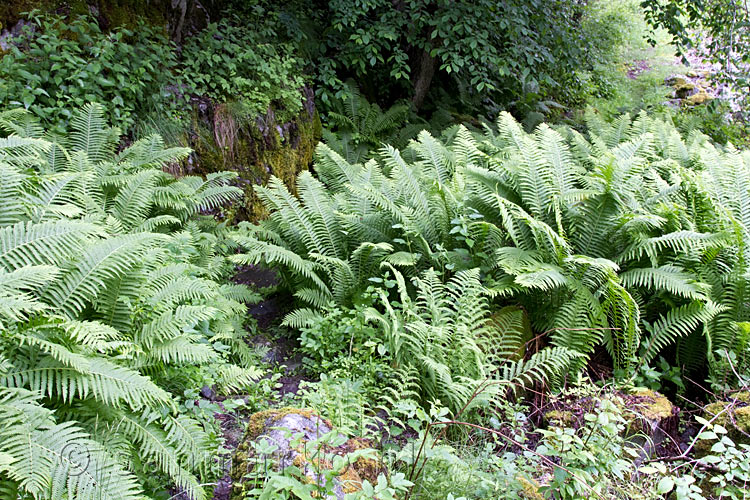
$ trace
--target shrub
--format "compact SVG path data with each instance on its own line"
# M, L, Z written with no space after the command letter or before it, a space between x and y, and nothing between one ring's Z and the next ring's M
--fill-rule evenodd
M670 349L677 364L691 370L709 363L714 381L730 374L715 352L748 349L739 325L748 321L744 295L746 280L745 234L750 226L744 207L750 169L745 153L711 144L707 137L695 131L683 138L673 124L641 114L635 120L626 115L608 124L590 110L587 114L588 137L565 127L556 130L544 124L529 134L506 112L499 117L496 130L488 128L485 136L475 136L460 127L445 144L423 131L404 152L386 146L367 164L351 164L325 146L320 146L315 169L319 179L304 171L298 178L299 200L277 179L258 191L271 216L259 226L244 226L235 239L250 252L231 257L241 264L265 262L278 268L284 281L309 308L296 311L286 321L300 327L331 301L346 308L372 283L394 281L383 268L390 265L411 278L433 268L440 283L474 267L499 305L521 304L529 314L533 328L554 345L583 353L579 367L598 346L606 347L620 376L629 376ZM405 285L411 298L416 288Z
M136 115L152 108L170 107L178 111L180 106L176 93L181 92L180 85L173 73L177 66L176 54L172 45L158 29L141 24L132 30L121 27L104 33L95 20L89 17L77 17L69 21L62 17L31 12L30 18L31 23L25 26L22 35L13 40L9 50L0 60L0 107L23 106L39 118L43 124L56 132L64 131L74 109L88 102L96 102L103 106L108 120L119 125L123 131L130 131L136 122Z
M301 74L301 63L293 54L291 46L262 38L256 31L230 22L225 19L218 23L212 23L204 30L187 41L183 54L183 75L198 94L218 101L237 100L246 106L245 113L251 116L265 114L271 105L282 122L296 115L302 108L301 87L305 84Z

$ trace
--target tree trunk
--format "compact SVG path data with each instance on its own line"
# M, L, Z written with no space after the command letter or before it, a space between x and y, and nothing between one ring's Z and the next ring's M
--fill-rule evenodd
M417 63L415 70L412 75L412 82L414 89L414 94L411 101L418 110L420 108L426 96L431 84L433 77L435 73L436 61L427 51L422 50Z

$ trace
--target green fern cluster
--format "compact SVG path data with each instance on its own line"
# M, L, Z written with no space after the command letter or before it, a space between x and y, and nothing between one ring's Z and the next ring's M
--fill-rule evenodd
M176 412L176 399L170 391L179 389L179 374L191 366L211 373L215 383L229 389L247 384L259 375L241 338L245 304L257 297L243 286L221 283L230 267L221 248L229 248L224 229L202 213L240 196L241 191L228 185L229 174L177 179L161 170L165 164L183 159L190 151L182 148L165 148L158 135L137 142L118 154L114 151L120 132L106 125L100 105L87 105L73 116L68 138L51 138L25 113L15 111L0 114L0 126L7 137L0 139L0 419L0 478L3 489L36 498L119 499L143 498L144 484L159 474L193 499L207 498L201 479L209 477L218 443L197 420Z
M350 162L360 162L370 158L371 152L385 143L398 147L404 146L424 128L422 124L408 123L411 113L410 104L401 102L394 104L384 111L378 104L369 102L361 93L354 81L347 81L344 86L342 99L334 101L332 108L326 115L330 128L323 129L323 138L328 145Z
M629 372L639 363L648 363L666 348L674 346L678 363L687 369L701 366L706 356L712 369L717 367L716 350L734 350L737 346L737 323L746 319L742 308L745 267L743 234L748 229L740 208L750 195L745 178L750 171L744 155L730 147L723 151L696 132L683 139L670 121L650 118L644 113L633 119L628 114L607 125L588 111L588 139L569 129L554 130L542 124L533 134L525 134L508 114L502 114L496 131L485 138L492 159L475 173L482 182L477 192L489 221L500 210L496 224L507 232L506 246L498 250L497 270L492 274L499 292L521 298L541 331L553 330L550 342L588 353L603 341L618 368ZM583 327L602 328L586 334L577 329Z
M380 326L387 352L396 371L409 367L418 374L420 392L425 400L438 401L453 411L468 410L496 397L503 397L509 392L563 376L580 355L576 352L563 347L542 350L527 359L515 359L524 348L520 333L523 316L506 309L490 317L488 298L491 293L481 283L478 269L458 272L445 284L432 268L413 280L416 288L415 299L410 298L402 273L388 265L396 280L399 299L394 306L386 290L379 290L383 312L371 307L368 312L371 319Z
M722 377L733 368L718 354L732 352L747 360L747 340L740 325L748 321L745 292L748 250L750 153L715 146L697 131L683 137L669 119L624 116L607 124L589 110L587 136L566 127L555 129L543 124L529 134L507 113L500 114L496 126L479 135L459 126L443 143L424 131L402 152L386 145L365 163L350 163L325 145L319 145L315 173L300 173L298 199L277 180L259 191L271 215L260 226L245 226L236 242L250 251L232 258L241 263L265 262L276 267L303 307L286 318L291 326L305 325L329 301L346 307L354 303L369 286L380 286L393 301L393 273L404 274L403 287L410 300L471 271L490 295L490 310L506 305L519 305L529 312L531 323L541 342L581 354L570 362L580 369L598 347L606 348L618 372L626 376L666 351L686 370L709 364L714 377ZM447 327L453 336L459 328L443 315L416 330ZM423 371L425 385L439 380L440 366ZM395 321L388 336L404 337L405 319ZM441 364L442 351L427 349L426 360ZM436 397L442 389L424 387L430 396ZM378 314L389 315L385 298ZM471 330L480 337L481 325L475 322ZM430 269L432 273L426 288L423 273ZM472 372L468 378L482 378L484 372ZM423 345L446 345L435 339Z

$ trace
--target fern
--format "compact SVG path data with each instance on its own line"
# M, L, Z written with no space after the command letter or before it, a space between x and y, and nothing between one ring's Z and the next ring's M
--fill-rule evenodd
M479 384L491 380L494 393L499 394L499 387L520 388L561 376L567 371L579 354L562 347L537 354L527 362L510 359L520 348L519 337L500 322L491 321L487 299L487 290L481 285L478 269L459 272L445 284L432 269L415 279L416 299L409 298L404 279L398 271L391 268L398 284L398 291L402 298L398 308L390 307L388 295L383 291L379 293L386 312L382 313L372 308L368 312L369 319L383 328L388 351L395 361L395 369L413 370L418 374L422 398L439 401L456 412L467 403Z
M88 105L73 115L69 139L49 143L23 114L2 114L2 127L14 134L0 142L0 170L5 179L0 190L0 327L5 334L0 344L0 439L0 489L35 498L134 499L154 493L144 477L158 474L164 484L174 484L194 500L207 497L202 485L213 473L212 459L218 447L202 425L176 413L176 394L183 394L177 375L188 366L214 373L213 382L229 392L250 385L262 375L242 338L245 303L259 298L243 286L224 283L232 267L223 252L226 232L219 224L196 215L237 198L239 190L228 185L234 174L216 173L205 179L194 177L176 179L160 170L165 164L186 157L186 149L165 149L157 136L135 143L115 157L117 130L106 127L99 105Z

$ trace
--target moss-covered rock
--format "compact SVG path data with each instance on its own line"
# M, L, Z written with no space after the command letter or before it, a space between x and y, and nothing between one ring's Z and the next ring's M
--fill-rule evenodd
M561 410L553 410L545 412L544 416L545 420L549 426L558 427L569 427L573 426L575 419L573 412L569 411Z
M674 86L675 92L675 96L680 99L684 99L692 95L696 92L696 85L692 83L686 83Z
M335 447L317 441L323 436L332 432L333 428L330 422L322 418L313 410L290 407L259 412L251 416L246 432L233 457L231 475L233 483L232 500L244 500L248 489L254 486L254 479L265 478L269 466L279 470L294 466L305 474L303 480L325 485L325 479L317 471L333 469L333 460L337 455L346 458L359 451L372 449L373 445L370 441L360 438L352 438ZM345 494L361 490L363 480L375 484L380 473L385 471L379 458L358 456L333 479L331 499L342 500ZM257 450L256 445L261 444L266 447L272 446L275 450L264 456Z
M676 433L677 429L679 409L674 406L666 397L655 391L644 388L635 388L628 392L616 391L604 394L597 398L588 396L576 399L559 399L550 403L549 408L544 415L547 425L577 428L584 424L584 415L593 411L599 404L601 399L606 399L612 402L620 409L627 424L626 431L628 435L645 434L652 440L657 442L662 440L666 434Z
M264 117L244 117L230 104L224 103L220 104L204 103L197 106L190 145L194 150L193 164L188 166L188 173L204 174L225 170L236 171L239 175L238 185L246 192L245 200L232 206L226 213L222 214L224 218L233 221L249 220L256 221L267 215L254 189L258 185L265 185L272 176L279 178L294 192L296 175L311 166L315 148L321 137L321 123L314 105L313 92L309 89L305 89L306 102L303 111L296 117L284 123L277 123L275 114L271 109Z
M738 444L746 444L750 445L750 391L742 391L735 394L726 401L720 401L709 404L704 409L704 413L703 418L721 426L728 430L728 437ZM696 455L701 456L706 455L715 441L710 440L698 440L695 445Z
M635 388L623 397L625 409L626 418L633 424L633 428L638 431L643 431L651 435L657 427L664 427L666 421L674 417L676 408L666 397L659 393L650 389L644 388Z
M680 86L684 85L688 83L687 77L680 75L673 75L665 79L665 84L676 88Z
M522 498L532 500L544 500L544 496L540 492L541 485L537 481L533 479L527 479L521 476L517 477L518 482L522 485L522 489L519 493Z
M707 93L704 89L700 88L698 92L690 96L685 99L685 103L692 106L702 104L713 99L713 97Z

